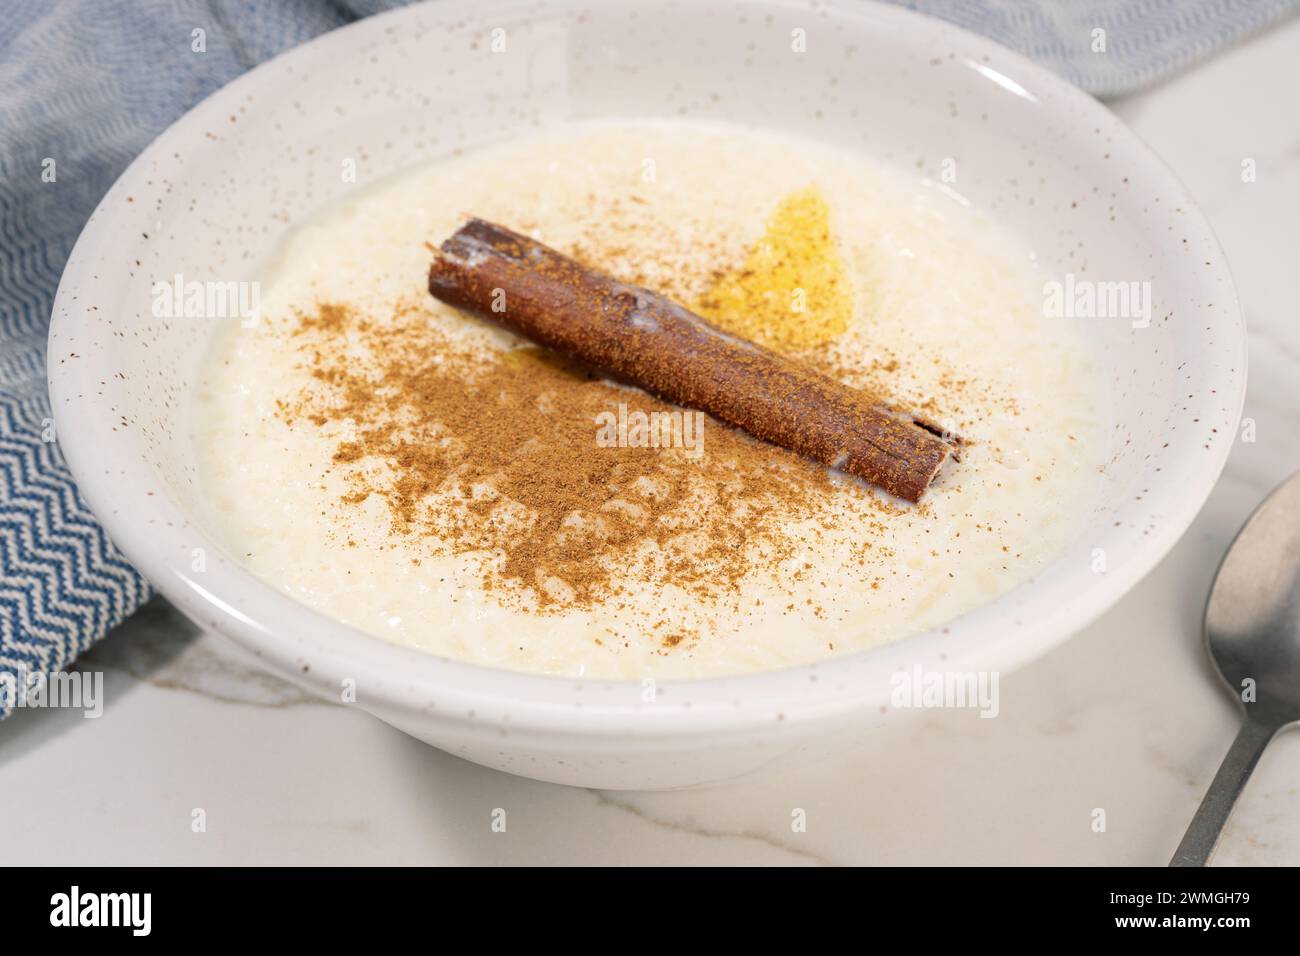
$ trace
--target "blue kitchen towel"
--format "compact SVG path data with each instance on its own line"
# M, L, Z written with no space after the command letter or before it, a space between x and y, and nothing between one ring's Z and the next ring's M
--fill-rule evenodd
M0 717L10 710L5 686L22 686L27 674L59 671L150 597L150 586L121 558L79 496L60 454L46 389L44 366L46 330L59 275L77 235L99 199L134 156L177 117L244 70L312 37L402 0L69 0L58 3L0 0ZM1113 95L1143 86L1295 10L1300 0L906 0L905 5L986 34L1040 61L1091 92ZM192 49L194 30L204 30L205 52ZM47 158L56 162L53 183L43 177Z
M1143 88L1297 11L1300 0L1047 0L893 0L911 9L930 14L991 38L1041 63L1084 90L1100 97L1119 96Z
M150 587L113 547L77 492L59 450L47 392L44 361L48 324L58 280L72 245L96 204L133 158L182 113L252 66L312 37L394 4L380 0L66 0L60 3L0 0L0 718L7 715L29 676L61 670L150 597ZM193 30L204 30L205 52L193 51ZM55 161L54 183L42 179L47 158Z

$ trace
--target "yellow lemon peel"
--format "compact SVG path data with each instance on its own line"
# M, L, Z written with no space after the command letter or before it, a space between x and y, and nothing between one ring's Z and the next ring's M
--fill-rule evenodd
M782 351L797 351L827 343L846 331L853 316L853 293L851 280L830 228L830 207L815 184L789 194L777 205L767 221L765 233L750 250L740 268L723 273L693 305L692 309L727 331Z

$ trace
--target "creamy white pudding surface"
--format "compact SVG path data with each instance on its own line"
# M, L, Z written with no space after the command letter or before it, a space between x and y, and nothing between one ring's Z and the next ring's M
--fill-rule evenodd
M885 644L939 625L1022 583L1081 529L1100 461L1095 363L1076 325L1043 315L1043 274L1031 251L953 194L864 157L734 127L648 123L568 128L434 163L369 188L294 230L263 281L260 322L222 331L199 395L199 441L213 529L253 572L302 602L386 640L462 660L519 670L609 678L707 677L782 667ZM690 416L664 419L666 447L652 447L636 416L680 411L556 361L508 332L432 300L426 286L431 250L473 214L523 232L601 269L663 292L731 330L802 359L962 435L965 449L914 507L706 419L697 435Z

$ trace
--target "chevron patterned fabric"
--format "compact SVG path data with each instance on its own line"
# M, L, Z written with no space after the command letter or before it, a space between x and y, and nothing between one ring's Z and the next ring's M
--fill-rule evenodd
M352 20L400 4L401 0L69 0L57 3L0 0L0 676L21 685L27 674L60 670L148 599L151 588L117 553L76 491L58 447L46 388L44 364L46 330L58 279L72 245L95 205L132 158L177 117L231 79L266 58ZM1129 91L1167 74L1297 9L1298 0L910 0L905 5L982 32L1043 62L1090 91L1103 95ZM190 51L192 29L206 31L207 54L196 58ZM1106 30L1107 54L1094 51L1096 29ZM54 181L47 181L48 160L54 160ZM7 712L7 700L0 694L0 718Z
M235 0L67 0L59 4L0 0L0 676L21 689L27 675L61 670L149 598L151 588L115 549L77 492L58 447L45 378L46 333L58 280L73 243L97 202L134 157L170 123L209 94L255 64L316 35L392 5L383 0L239 2ZM192 29L206 30L207 54L197 58L190 51ZM42 178L49 158L54 160L54 182ZM8 713L9 695L0 693L0 718Z
M1064 78L1102 99L1128 94L1164 78L1300 10L1300 0L892 0L902 6L935 16L997 41L1050 68Z

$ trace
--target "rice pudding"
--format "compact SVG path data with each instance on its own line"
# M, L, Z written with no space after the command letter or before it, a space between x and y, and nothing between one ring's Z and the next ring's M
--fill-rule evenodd
M1030 250L952 192L859 155L732 126L649 123L569 127L433 163L371 187L293 230L263 280L259 323L222 331L198 395L200 451L213 531L259 577L321 611L392 642L484 665L576 676L638 679L718 676L800 664L905 638L975 608L1028 578L1080 529L1100 459L1098 380L1079 328L1043 313L1043 271ZM790 356L963 436L963 450L915 505L633 388L613 383L428 295L429 250L472 215L499 222L608 273L668 295L727 331Z

